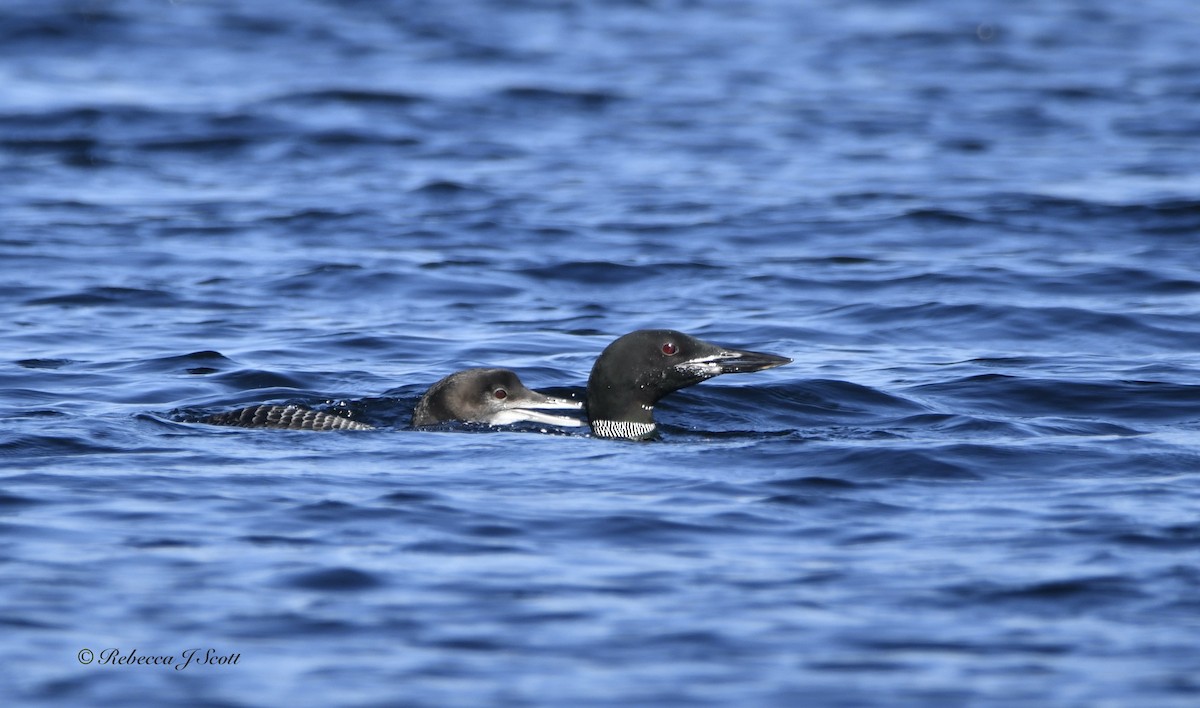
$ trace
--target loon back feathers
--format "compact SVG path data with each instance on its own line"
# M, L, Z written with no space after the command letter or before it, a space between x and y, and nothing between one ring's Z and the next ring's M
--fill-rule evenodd
M261 405L208 416L199 421L208 424L254 428L267 428L322 431L333 430L373 430L374 427L335 413L314 410L295 405Z

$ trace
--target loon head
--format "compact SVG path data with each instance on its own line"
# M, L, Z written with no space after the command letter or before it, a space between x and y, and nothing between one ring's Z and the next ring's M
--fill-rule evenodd
M722 374L760 371L790 363L791 359L771 354L735 349L712 344L673 330L639 330L620 337L607 347L594 364L587 384L587 414L594 434L598 437L613 438L646 439L654 433L653 406L667 394Z
M577 426L583 424L576 418L546 414L536 409L578 409L582 407L579 402L548 396L527 388L515 373L506 369L475 368L456 372L433 384L423 396L415 408L412 422L415 427L427 426L450 421L477 422L499 425L525 421L562 426Z

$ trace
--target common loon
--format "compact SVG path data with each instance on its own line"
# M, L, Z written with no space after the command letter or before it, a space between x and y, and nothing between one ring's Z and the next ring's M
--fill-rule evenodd
M656 430L652 407L664 396L721 374L759 371L791 363L791 359L771 354L728 348L706 342L674 330L638 330L622 336L610 344L595 362L587 384L586 411L593 434L597 437L642 440L650 438Z
M586 409L587 421L595 437L636 440L650 439L657 431L652 408L667 394L722 374L754 372L789 364L792 359L772 354L736 349L713 344L674 330L637 330L617 338L602 351L591 371L586 388L586 407L574 401L548 396L526 388L514 372L504 369L470 369L449 375L429 388L417 405L412 418L413 427L424 427L450 421L481 422L497 425L526 421L562 426L578 426L584 423L574 418L543 413L535 409ZM209 416L200 422L244 427L307 430L370 430L372 426L334 413L317 411L300 406L262 405Z
M458 372L444 378L431 386L418 403L414 411L412 422L416 428L448 421L480 422L497 425L526 421L561 426L583 425L579 419L543 413L536 409L581 409L582 403L549 396L527 388L513 371L505 369L488 369L476 368Z
M578 426L583 424L576 418L547 414L535 409L580 409L581 403L545 395L527 388L513 371L496 368L475 368L456 372L433 384L420 399L413 414L412 423L417 428L451 421L474 422L500 425L523 421L562 426ZM204 417L200 422L212 424L253 428L275 428L297 430L372 430L374 426L331 412L317 411L297 405L260 405Z

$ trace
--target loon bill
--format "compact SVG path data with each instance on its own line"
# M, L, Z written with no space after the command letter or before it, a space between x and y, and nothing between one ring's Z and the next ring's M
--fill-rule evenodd
M582 407L579 402L548 396L527 388L513 371L496 368L476 368L457 372L442 379L430 387L417 404L412 421L414 427L424 427L452 421L486 423L494 426L525 421L560 426L578 426L583 424L577 418L543 413L540 409L578 409ZM200 419L203 423L254 428L272 428L296 430L371 430L374 426L331 412L318 411L295 405L261 405L213 415Z
M784 365L793 360L778 355L731 348L709 343L674 330L638 330L622 336L610 344L595 362L587 384L586 409L588 419L595 437L640 440L649 439L657 431L652 408L663 396L722 374L755 372Z

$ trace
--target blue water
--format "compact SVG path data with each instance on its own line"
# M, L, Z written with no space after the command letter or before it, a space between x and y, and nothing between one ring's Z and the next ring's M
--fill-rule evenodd
M1200 23L1193 0L950 1L467 0L449 3L7 0L0 17L0 453L0 699L6 705L207 705L1196 706L1200 698ZM457 368L507 365L533 387L577 395L596 356L617 335L652 325L795 359L778 370L722 377L666 398L658 411L662 440L638 445L531 427L412 431L407 416L424 388ZM383 430L323 433L218 428L189 422L197 415L267 401L349 409ZM103 651L177 659L194 647L231 663L174 666L102 663Z

